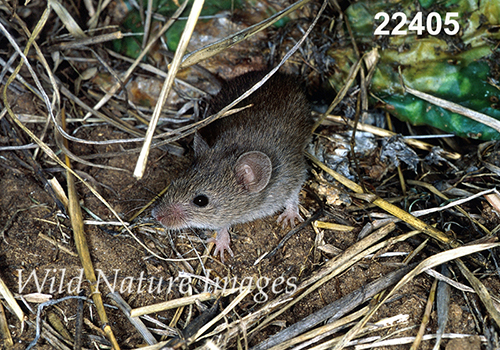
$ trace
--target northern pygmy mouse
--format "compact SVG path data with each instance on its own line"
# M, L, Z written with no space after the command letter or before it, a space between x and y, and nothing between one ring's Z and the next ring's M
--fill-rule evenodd
M189 169L180 177L172 183L161 201L152 211L153 217L169 229L198 228L217 230L215 256L219 252L223 262L225 249L233 256L228 229L234 224L243 223L271 215L284 209L278 220L284 227L288 221L293 227L296 219L302 221L298 209L299 193L306 176L306 167L303 151L311 136L313 122L308 102L296 78L287 75L275 74L260 88L237 106L254 105L235 114L217 120L201 130L195 137L194 144L195 159ZM218 94L210 102L210 115L217 112L245 92L264 76L265 72L250 72L225 83Z

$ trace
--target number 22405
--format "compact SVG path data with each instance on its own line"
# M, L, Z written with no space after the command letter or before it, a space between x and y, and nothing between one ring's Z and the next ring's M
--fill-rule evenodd
M430 35L438 35L443 28L443 22L440 14L436 12L432 12L427 15L426 24L424 27L423 22L423 12L417 12L415 16L408 26L409 31L415 31L417 35L421 35L425 29ZM405 13L401 12L397 12L392 15L392 20L400 20L396 27L391 31L383 29L388 25L390 19L388 14L384 12L380 12L375 15L374 19L377 20L383 17L383 21L375 30L373 35L406 35L407 31L400 29L407 23L407 17ZM448 35L454 35L458 33L460 28L459 23L454 18L458 18L459 16L458 12L447 12L444 22L444 32Z

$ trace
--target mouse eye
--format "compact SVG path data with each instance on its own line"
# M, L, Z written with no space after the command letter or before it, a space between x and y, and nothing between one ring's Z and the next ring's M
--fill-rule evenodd
M208 205L209 201L208 197L205 195L198 195L193 199L193 203L197 206L200 207L204 207Z

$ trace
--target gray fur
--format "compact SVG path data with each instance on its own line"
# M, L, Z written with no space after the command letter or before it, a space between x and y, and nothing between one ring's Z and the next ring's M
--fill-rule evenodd
M278 73L237 107L245 106L251 103L253 106L233 115L220 119L199 131L203 139L195 141L195 159L191 166L183 175L173 182L161 202L153 211L153 216L170 228L193 227L218 230L271 215L281 210L291 203L298 203L298 193L306 177L306 166L303 151L310 139L313 122L308 102L296 78ZM234 168L238 159L242 154L254 151L262 152L271 159L272 173L267 186L255 193L247 190L236 178ZM216 97L211 101L210 114L217 112L243 93L263 76L262 72L244 74L226 83ZM209 197L209 204L205 207L198 207L191 201L201 193ZM174 207L177 213L181 212L180 217L168 218Z

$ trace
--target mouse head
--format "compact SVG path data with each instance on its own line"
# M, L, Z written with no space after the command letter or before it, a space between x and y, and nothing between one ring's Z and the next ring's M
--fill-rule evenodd
M272 169L271 161L267 155L258 151L249 151L238 156L234 155L221 156L220 150L208 147L204 140L195 138L195 160L191 167L177 180L173 181L159 205L153 209L152 216L167 228L176 229L191 227L213 229L219 229L237 223L245 210L251 210L251 203L267 186L271 177Z

